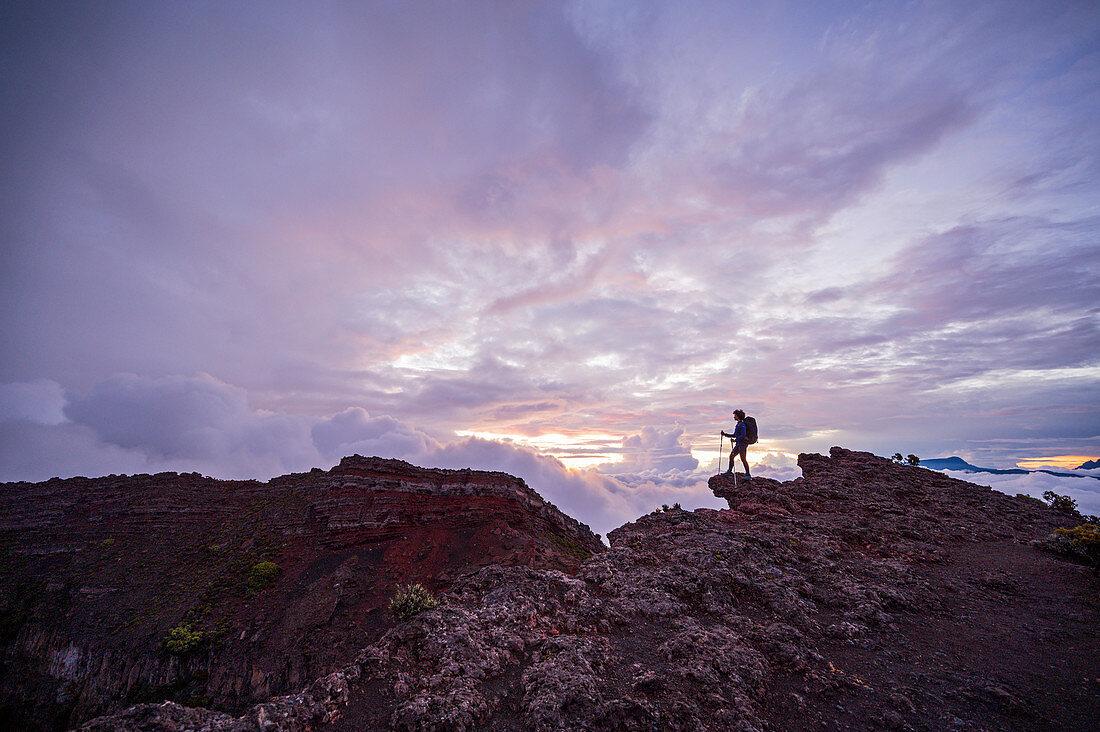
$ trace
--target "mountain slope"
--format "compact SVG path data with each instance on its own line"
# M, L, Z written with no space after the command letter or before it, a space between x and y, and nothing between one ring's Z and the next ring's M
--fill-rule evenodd
M605 549L597 537L511 475L478 471L421 469L401 461L352 456L331 470L284 476L267 482L227 481L171 473L0 485L0 728L55 728L142 702L170 699L235 711L296 688L346 662L395 623L386 607L397 585L419 581L435 591L445 590L460 576L486 564L575 571L582 559Z
M576 575L521 566L487 566L455 582L437 607L389 630L350 663L296 697L284 697L235 717L175 706L144 705L88 725L87 730L128 729L424 729L468 730L637 729L787 730L824 729L1084 729L1100 715L1100 660L1093 651L1100 642L1100 602L1091 570L1029 547L1027 542L1075 521L1032 499L1015 498L930 471L834 447L830 456L800 455L803 477L786 483L715 476L710 487L730 502L729 510L657 511L610 533L612 549L585 560Z

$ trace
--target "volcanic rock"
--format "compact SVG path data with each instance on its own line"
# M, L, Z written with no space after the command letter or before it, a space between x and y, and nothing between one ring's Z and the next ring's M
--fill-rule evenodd
M344 665L302 691L232 714L168 704L139 706L87 724L87 730L365 730L805 730L809 729L1014 730L1090 730L1100 715L1100 597L1090 568L1035 549L1029 542L1081 520L1026 497L1011 497L934 472L835 447L829 456L800 455L803 477L788 482L715 476L709 485L730 502L730 510L658 510L610 533L611 549L583 560L576 573L520 564L487 564L456 578L438 605L388 629Z
M418 468L402 461L352 456L333 469L279 477L268 482L215 480L195 474L157 474L0 485L0 644L0 727L55 729L142 702L169 700L233 711L295 689L355 658L359 650L395 623L385 607L398 584L421 583L437 593L483 565L575 572L583 559L606 548L588 528L557 510L518 479L502 473ZM157 714L183 720L199 713L158 706Z

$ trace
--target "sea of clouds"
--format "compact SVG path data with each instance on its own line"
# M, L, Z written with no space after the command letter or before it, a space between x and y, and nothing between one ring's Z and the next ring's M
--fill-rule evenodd
M1096 516L1100 514L1100 469L1070 471L1052 466L1051 469L1060 472L1070 472L1080 477L1066 477L1037 472L1007 475L958 471L940 471L952 477L969 482L987 486L1009 495L1023 494L1042 500L1044 491L1052 491L1057 494L1070 496L1077 502L1078 510L1083 514Z

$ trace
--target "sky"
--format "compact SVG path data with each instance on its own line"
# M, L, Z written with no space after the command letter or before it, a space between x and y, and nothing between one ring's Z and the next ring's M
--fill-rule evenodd
M177 470L230 478L259 478L332 465L349 453L403 458L419 465L507 470L600 532L665 503L721 506L705 488L734 407L756 416L762 437L749 456L757 474L794 478L796 455L837 445L884 455L957 456L986 467L1074 465L1100 455L1100 6L1093 2L606 2L4 3L0 11L0 481ZM1098 514L1100 480L1063 480Z

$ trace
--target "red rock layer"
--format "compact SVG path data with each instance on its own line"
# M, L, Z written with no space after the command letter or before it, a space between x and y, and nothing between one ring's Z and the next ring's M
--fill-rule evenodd
M284 476L268 482L215 480L195 474L157 474L0 485L0 722L44 726L70 724L138 702L168 698L234 709L294 688L346 661L394 622L386 608L397 585L418 582L439 593L458 577L487 564L520 565L574 572L582 559L605 548L588 528L557 510L518 479L499 472L423 469L402 461L352 456L331 470ZM202 638L186 654L168 654L163 644L170 630L183 622ZM248 584L252 568L265 559L280 567L274 583L258 592Z
M834 448L829 456L801 455L802 478L790 481L712 479L711 486L730 500L730 510L659 510L610 532L611 549L587 559L575 575L516 566L487 566L456 580L437 606L391 628L347 665L299 691L231 716L193 707L145 704L89 723L84 732L167 732L178 729L359 732L363 730L725 730L736 732L827 730L1093 730L1100 715L1100 658L1100 603L1092 570L1028 544L1082 519L1026 497L1012 497L920 468L896 465L881 457Z

